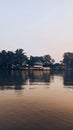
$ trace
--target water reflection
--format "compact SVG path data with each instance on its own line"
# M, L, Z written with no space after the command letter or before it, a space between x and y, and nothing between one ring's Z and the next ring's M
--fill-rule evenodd
M29 73L30 85L34 85L32 84L36 85L41 84L39 85L43 84L47 84L46 85L50 83L50 72L48 71L32 71Z
M50 71L29 71L31 72L25 71L0 71L0 88L1 90L10 89L20 90L23 89L24 85L28 85L26 84L33 85L46 85L47 88L47 84L49 88L50 84L50 83L54 82L56 76L57 79L58 77L62 80L63 80L64 85L65 89L66 87L71 88L73 88L73 71L68 71L64 72L58 71L52 71L50 74Z
M55 82L54 81L55 76L56 78L60 77L58 78L62 78L63 81L63 72L58 70L54 70L56 71L51 71L50 76L51 78L51 82Z
M72 88L73 88L73 71L67 71L65 72L64 73L64 83L65 87Z
M23 86L26 85L27 85L29 79L29 84L31 85L36 84L34 85L39 84L47 84L45 85L49 84L50 80L50 72L47 72L43 71L45 72L41 71L29 71L31 72L25 71L0 71L0 88L1 90L8 89L13 89L18 90L23 89Z
M58 72L60 71L53 72L33 71L28 72L26 71L6 71L4 72L0 71L0 89L15 89L15 91L0 91L0 130L70 130L68 129L73 130L73 91L70 91L70 93L68 93L70 89L66 89L66 87L73 86L73 72ZM44 86L44 88L48 87L49 85L50 89L43 89ZM30 88L35 90L34 92L28 89ZM26 88L21 91L20 90L25 87ZM40 89L34 89L38 87ZM64 86L63 84L64 81Z
M27 73L22 71L0 71L0 88L1 90L8 89L13 89L18 90L22 89L22 85L26 84L28 77Z
M73 71L52 71L50 75L52 80L51 82L53 82L55 80L55 76L57 78L61 78L59 79L63 80L63 84L65 88L73 88Z

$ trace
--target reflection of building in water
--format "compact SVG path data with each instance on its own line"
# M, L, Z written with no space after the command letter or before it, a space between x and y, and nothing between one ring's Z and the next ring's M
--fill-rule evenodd
M64 72L64 85L67 85L65 86L70 88L70 86L73 87L73 71L68 71Z
M49 84L50 80L50 71L31 71L29 74L30 84L32 85L33 84L38 85L36 84L41 84L46 83L44 84Z
M25 85L28 78L27 74L25 73L27 72L19 71L0 71L0 89L14 89L18 90L22 89L22 85Z
M49 84L50 80L50 72L48 71L30 71L28 76L28 71L14 70L16 71L0 71L0 89L3 90L8 89L12 89L19 90L23 88L23 84L24 85L28 84L27 80L28 82L29 80L29 84Z

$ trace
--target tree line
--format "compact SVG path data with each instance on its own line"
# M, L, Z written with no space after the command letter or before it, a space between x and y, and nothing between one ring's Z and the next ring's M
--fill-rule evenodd
M61 69L64 67L67 69L69 69L73 68L73 53L69 52L65 53L64 52L63 59L59 65L59 63L55 63L55 61L49 54L42 56L33 56L27 57L27 56L23 49L16 49L16 51L12 52L14 51L10 51L2 50L0 53L0 69L18 69L24 67L28 67L26 66L31 67L33 67L37 62L42 63L43 66L46 67Z
M0 52L0 69L7 69L18 68L24 64L22 63L26 63L28 59L26 55L25 54L23 49L17 49L15 52L3 50Z
M64 59L63 57L63 63L66 69L73 69L73 53L72 52L71 52L64 53L64 57L63 55Z

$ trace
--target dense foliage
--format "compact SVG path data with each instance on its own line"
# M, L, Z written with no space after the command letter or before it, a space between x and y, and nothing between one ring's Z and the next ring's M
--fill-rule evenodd
M53 61L50 55L40 56L41 57L37 56L30 56L30 58L27 57L23 49L17 49L15 52L3 50L0 52L0 69L19 69L23 67L30 66L28 67L35 66L33 65L37 62L42 63L43 66L51 66L53 64L54 60Z
M0 69L5 69L18 68L22 66L23 65L25 65L28 59L23 50L24 49L17 49L15 52L2 50L0 53Z
M33 57L35 56L30 56L30 59L28 64L31 66L32 66L37 62L42 63L44 67L45 66L49 66L54 63L54 61L51 57L50 55L44 55L46 56L42 56L38 57L38 56Z
M69 52L65 53L64 52L64 57L63 62L66 68L69 69L73 69L73 53Z
M31 56L28 58L23 49L17 49L15 52L3 50L0 52L0 69L22 69L22 67L27 67L25 66L32 67L36 64L42 64L42 66L47 67L48 67L58 70L56 69L61 70L65 68L66 69L73 69L73 53L69 52L64 53L63 57L63 61L60 62L62 63L56 63L54 64L55 61L51 57L49 54L42 56Z

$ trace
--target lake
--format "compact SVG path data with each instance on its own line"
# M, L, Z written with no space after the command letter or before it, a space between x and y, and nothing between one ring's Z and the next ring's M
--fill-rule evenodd
M29 71L31 72L23 71L0 71L0 130L73 130L73 73L72 71L62 72L57 71L53 72L45 71Z

